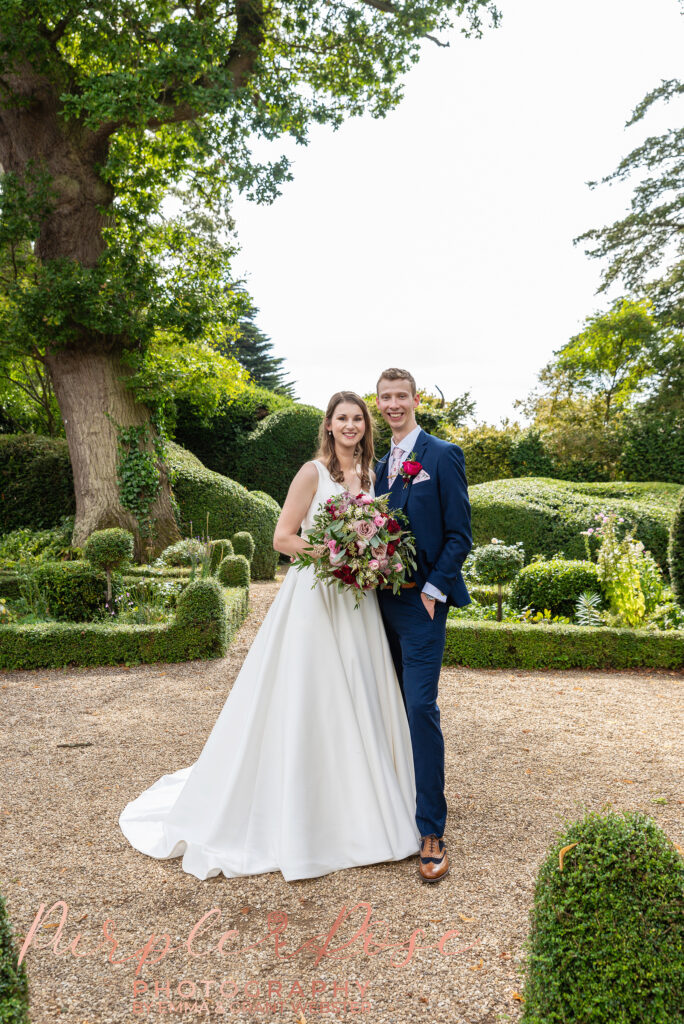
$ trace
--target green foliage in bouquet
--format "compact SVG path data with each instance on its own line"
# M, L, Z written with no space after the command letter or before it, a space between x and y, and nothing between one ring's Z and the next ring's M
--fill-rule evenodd
M111 602L112 598L111 579L111 573L121 568L132 560L134 552L134 537L129 531L117 528L94 531L90 534L84 546L84 556L87 561L96 568L104 571L107 579L107 601Z
M588 814L558 837L537 878L530 934L523 1024L668 1024L684 1020L684 861L655 822L638 811L622 814Z
M539 611L549 610L552 615L572 616L579 597L585 591L601 592L602 588L597 567L593 562L576 560L553 559L549 561L538 561L525 566L516 577L511 587L510 596L511 602L515 607L522 608L529 606Z
M232 586L249 587L250 583L250 568L248 559L243 555L239 554L225 557L220 563L217 572L218 581L225 586Z
M246 531L240 531L232 536L232 544L235 554L244 555L251 564L254 555L255 547L254 541L250 533Z
M524 551L520 542L514 545L506 545L494 537L491 543L475 548L471 555L472 566L476 577L482 584L497 585L497 622L502 620L503 585L511 582L521 570L524 564Z
M12 929L2 895L0 893L0 1021L4 1024L29 1024L28 980L24 963L19 965Z
M314 566L314 587L320 582L330 585L334 583L342 590L353 588L356 608L368 590L381 586L391 587L394 593L398 592L410 573L416 567L414 538L406 526L408 521L403 511L388 508L389 495L373 498L366 495L353 496L347 491L329 498L315 515L312 526L306 538L312 546L322 548L323 554L301 553L295 557L295 567L299 570L307 566Z

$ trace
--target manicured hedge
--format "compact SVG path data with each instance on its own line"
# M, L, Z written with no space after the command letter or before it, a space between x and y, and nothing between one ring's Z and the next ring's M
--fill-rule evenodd
M176 475L173 486L181 517L181 533L189 535L191 522L194 534L206 529L207 513L209 513L209 535L218 538L230 537L238 531L249 531L255 543L255 551L251 566L252 580L274 578L279 556L272 546L273 536L280 509L272 498L256 496L234 481L208 470L196 457L172 442L168 446L168 462Z
M553 559L529 564L520 571L511 585L510 594L511 603L518 608L531 607L536 611L550 610L553 615L573 616L577 599L585 591L603 595L603 591L596 564L585 560Z
M214 577L192 581L179 596L175 619L170 624L136 625L112 625L108 623L43 623L32 625L9 624L0 626L0 670L64 667L70 665L89 666L181 661L222 657L248 610L248 591L244 588L222 588Z
M44 528L56 525L62 516L76 512L72 472L67 442L63 439L30 434L22 435L0 435L0 534L12 532L16 527Z
M256 547L252 568L252 579L273 579L279 557L272 547L272 538L280 508L269 495L250 495L246 489L236 482L206 469L199 460L176 444L168 445L168 464L177 474L174 489L182 533L188 533L192 521L194 534L201 534L206 526L207 510L210 514L209 531L211 537L229 537L236 532L247 531L252 534ZM63 515L74 511L73 483L66 441L27 435L16 438L0 435L0 481L5 490L0 487L0 534L24 526L47 527L56 525ZM31 484L23 483L22 476Z
M443 664L449 666L461 665L477 668L561 669L574 668L610 668L623 669L637 667L684 669L684 631L661 632L657 631L516 623L498 623L489 621L448 620Z
M5 1024L29 1024L29 1000L28 981L25 963L18 964L18 955L16 943L3 896L0 893L0 1023Z
M641 481L652 480L684 483L684 417L681 412L672 411L648 415L635 415L628 423L622 435L622 450L619 468L620 475L623 479Z
M636 535L652 553L661 566L665 566L669 530L681 490L677 484L627 483L577 483L544 478L523 478L488 482L471 487L469 491L472 510L472 528L474 545L487 544L493 536L510 544L522 540L527 560L537 553L551 556L561 553L568 558L580 559L586 557L584 541L581 531L595 525L594 517L597 512L614 510L626 520L625 526L634 527Z
M269 494L281 505L284 501L290 484L298 469L306 462L312 459L316 451L319 426L323 415L322 411L312 406L296 404L271 414L244 440L234 471L234 477L251 490L261 490Z
M558 837L537 878L528 949L528 971L524 994L523 1024L673 1024L684 1021L684 861L665 834L652 819L638 811L601 815L591 811Z
M668 549L668 562L672 587L679 603L684 607L684 488L671 528Z

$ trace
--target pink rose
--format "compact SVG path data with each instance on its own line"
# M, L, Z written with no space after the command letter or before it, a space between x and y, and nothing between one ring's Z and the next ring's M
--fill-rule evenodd
M381 543L376 546L374 550L377 558L383 558L387 553L387 544Z
M368 505L372 503L373 499L367 494L360 494L359 500L362 505Z
M355 521L351 523L351 528L361 537L368 539L372 538L377 532L377 527L373 522L367 521Z
M334 539L332 539L327 542L327 546L329 549L332 555L338 554L340 550L340 547Z
M369 568L374 570L379 569L380 565L379 561L376 559L371 559L368 564Z
M403 571L403 564L399 562L394 565L394 568L395 572L399 572Z
M374 524L379 527L383 526L384 521L384 517L380 514L376 514L373 519Z

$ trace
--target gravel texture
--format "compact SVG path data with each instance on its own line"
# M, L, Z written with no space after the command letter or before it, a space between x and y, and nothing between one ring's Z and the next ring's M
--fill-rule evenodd
M157 861L132 850L117 827L121 808L160 776L196 760L277 587L278 581L252 584L250 613L225 659L174 664L0 673L2 743L0 886L21 942L44 903L45 913L27 955L33 1023L104 1024L143 1020L314 1021L357 1018L370 1024L402 1024L406 1021L492 1024L520 1019L525 941L536 872L563 821L580 816L585 809L639 809L651 814L674 842L684 847L681 739L684 732L681 674L664 672L556 672L443 670L440 686L440 705L447 752L448 845L453 869L441 883L427 886L417 878L417 858L288 883L277 873L239 879L215 878L202 882L182 872L179 860ZM190 954L186 945L191 928L213 908L218 910L196 933ZM137 968L140 951L154 934L148 962ZM57 927L63 906L48 912L56 900L68 905L63 932ZM278 950L272 931L286 922ZM106 919L118 948L102 934ZM169 935L171 950L162 956L165 933Z

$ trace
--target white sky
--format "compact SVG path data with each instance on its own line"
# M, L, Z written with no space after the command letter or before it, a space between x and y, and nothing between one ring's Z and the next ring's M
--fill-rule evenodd
M648 134L657 134L681 121L682 104L658 104L639 126L623 128L635 105L663 79L683 76L684 24L678 0L577 0L571 5L543 0L499 0L503 23L477 41L452 33L448 50L426 42L421 62L406 77L404 102L384 120L352 119L337 131L315 127L307 147L292 147L294 178L271 207L237 200L233 208L241 249L236 264L261 312L256 322L273 340L275 354L285 357L300 400L324 408L332 391L348 387L361 393L373 390L379 370L391 364L409 369L423 388L441 387L448 399L469 389L477 402L476 419L495 423L505 416L521 419L512 404L534 387L538 371L590 314L608 305L614 294L596 296L601 266L571 240L587 229L610 223L627 210L630 186L604 186L591 191L585 183L605 175Z

